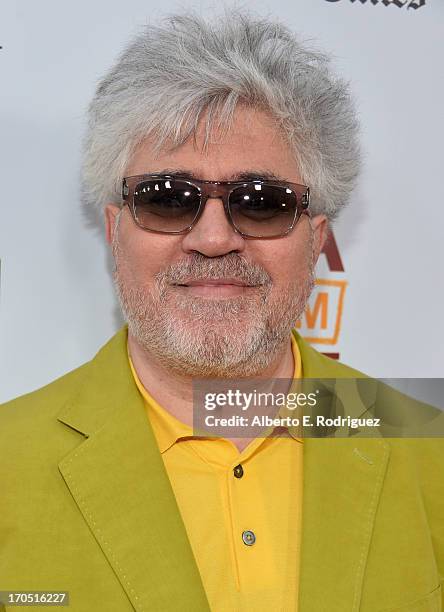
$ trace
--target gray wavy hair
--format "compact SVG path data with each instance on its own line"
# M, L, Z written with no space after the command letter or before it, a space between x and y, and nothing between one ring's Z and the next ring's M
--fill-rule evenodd
M206 110L205 147L213 125L223 131L229 128L236 106L240 104L266 111L274 117L291 147L302 179L311 189L311 209L314 214L325 213L331 221L348 200L360 168L360 154L356 113L347 82L331 74L328 56L303 45L287 27L273 19L254 17L244 10L230 9L212 23L192 11L169 15L161 25L148 25L131 41L99 83L88 110L88 127L84 138L81 177L82 200L85 205L100 210L107 202L121 202L121 181L137 145L147 137L155 137L154 154L169 146L171 150L179 146L195 133L200 118Z

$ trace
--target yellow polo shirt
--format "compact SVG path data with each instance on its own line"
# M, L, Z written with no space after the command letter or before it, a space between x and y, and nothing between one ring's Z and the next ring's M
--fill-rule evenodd
M212 612L292 612L297 610L302 486L302 440L289 430L276 437L256 438L241 452L228 439L195 437L192 428L176 419L156 402L142 385L129 358L135 381L145 401L147 412L182 516ZM291 339L295 366L294 378L300 378L302 373L300 353L293 333Z

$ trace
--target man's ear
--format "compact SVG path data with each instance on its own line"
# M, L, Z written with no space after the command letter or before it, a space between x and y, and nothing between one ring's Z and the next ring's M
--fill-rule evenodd
M110 244L112 244L113 237L116 226L117 215L118 215L121 209L114 204L107 204L104 209L105 231L106 240Z
M315 261L316 263L321 252L326 241L328 236L329 226L328 218L324 215L320 214L315 216L310 219L313 231L314 231L314 252Z

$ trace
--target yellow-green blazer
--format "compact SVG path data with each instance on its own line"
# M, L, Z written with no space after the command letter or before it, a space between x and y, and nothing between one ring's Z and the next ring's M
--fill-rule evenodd
M130 371L126 351L127 327L123 328L101 349L94 359L45 387L0 406L0 590L69 591L71 612L181 611L192 612L209 611L207 599L178 508L139 394ZM442 610L441 582L444 576L444 440L363 437L305 440L299 612L438 612ZM294 332L300 349L305 377L353 377L361 374L318 353ZM356 416L366 410L357 395L349 408Z

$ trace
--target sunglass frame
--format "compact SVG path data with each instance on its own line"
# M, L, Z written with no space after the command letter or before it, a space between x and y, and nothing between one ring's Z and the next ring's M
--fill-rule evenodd
M292 231L302 214L310 215L308 209L310 202L310 191L309 187L295 183L282 181L266 180L217 181L203 180L176 175L160 174L142 174L123 178L121 191L123 206L128 205L130 211L134 221L139 228L154 233L170 235L179 235L189 233L197 223L203 212L208 198L215 198L222 199L226 216L233 229L245 238L252 239L263 239L284 237ZM296 198L295 214L291 224L285 232L269 236L254 236L241 231L236 225L231 215L229 200L230 195L237 187L246 187L257 184L264 186L275 186L291 189ZM155 230L142 225L137 217L134 199L134 193L137 185L144 181L157 179L162 180L180 181L198 189L200 197L199 206L192 223L182 230L176 231Z

